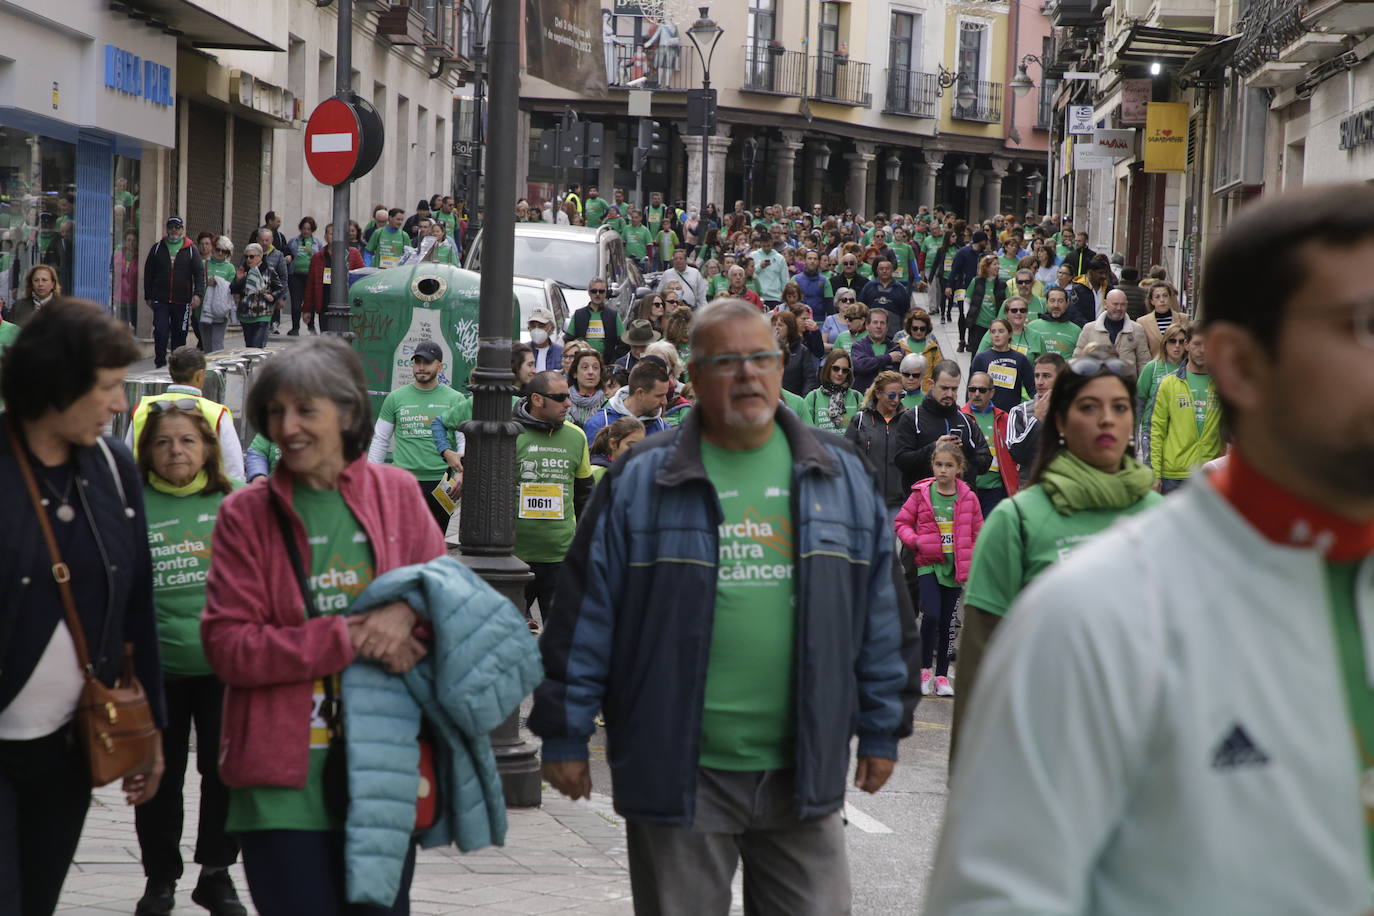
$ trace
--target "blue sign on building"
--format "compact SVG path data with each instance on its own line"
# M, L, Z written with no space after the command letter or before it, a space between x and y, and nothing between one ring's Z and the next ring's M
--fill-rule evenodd
M174 100L170 68L142 58L131 52L106 44L105 49L105 69L104 86L129 95L139 96L159 106L171 106Z

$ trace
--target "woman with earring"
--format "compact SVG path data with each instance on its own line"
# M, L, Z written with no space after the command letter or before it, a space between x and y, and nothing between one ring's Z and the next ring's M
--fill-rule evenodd
M1133 515L1163 500L1153 489L1154 473L1132 455L1136 419L1135 379L1121 359L1084 357L1072 360L1054 382L1041 439L1041 452L1028 478L1029 485L990 511L975 548L964 597L964 625L959 648L960 689L952 722L950 760L954 761L958 727L976 684L976 676L989 639L1021 591L1053 564L1125 515Z

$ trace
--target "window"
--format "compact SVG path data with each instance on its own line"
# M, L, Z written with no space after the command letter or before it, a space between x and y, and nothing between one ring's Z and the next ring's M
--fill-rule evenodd
M776 17L775 0L749 0L747 27L748 44L747 49L748 78L750 87L772 90L774 86L774 59L767 48L775 38Z
M1214 193L1234 190L1239 185L1257 185L1263 183L1265 129L1268 101L1264 90L1248 88L1238 70L1228 69L1222 92L1221 111L1214 123L1215 137Z
M835 2L821 2L820 12L817 66L817 95L823 98L835 98L837 89L836 55L839 50L839 4Z
M7 306L22 296L29 271L38 264L53 266L64 294L71 294L73 286L75 229L75 145L8 127L0 127L0 214L0 294ZM117 201L124 204L123 214L116 210L116 218L127 222L135 217L137 185L131 191L127 184L116 188ZM120 190L129 196L119 197Z
M986 25L980 23L962 22L960 26L958 56L958 70L969 80L981 80L983 72L983 58L985 41Z
M891 15L891 28L889 58L889 67L894 70L917 70L917 49L916 17L914 13L893 11Z

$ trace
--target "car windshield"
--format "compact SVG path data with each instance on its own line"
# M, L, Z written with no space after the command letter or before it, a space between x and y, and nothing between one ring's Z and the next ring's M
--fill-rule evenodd
M585 289L589 281L599 273L597 254L598 246L593 242L556 238L535 237L516 234L514 241L514 274L521 276L553 280L567 287Z
M527 324L534 309L541 307L549 309L549 305L546 301L543 290L529 287L517 286L515 291L520 307L520 318L522 327Z

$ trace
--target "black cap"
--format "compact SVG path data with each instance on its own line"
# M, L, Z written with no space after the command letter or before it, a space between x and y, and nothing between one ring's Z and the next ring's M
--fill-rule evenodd
M183 226L184 223L181 217L174 215L167 217L165 226L169 227L176 226Z
M425 340L417 344L413 352L412 359L422 359L428 362L441 361L443 357L442 351L438 344L432 340Z
M977 243L988 241L988 236L984 231L978 230L973 233L971 237L971 242L976 244Z

